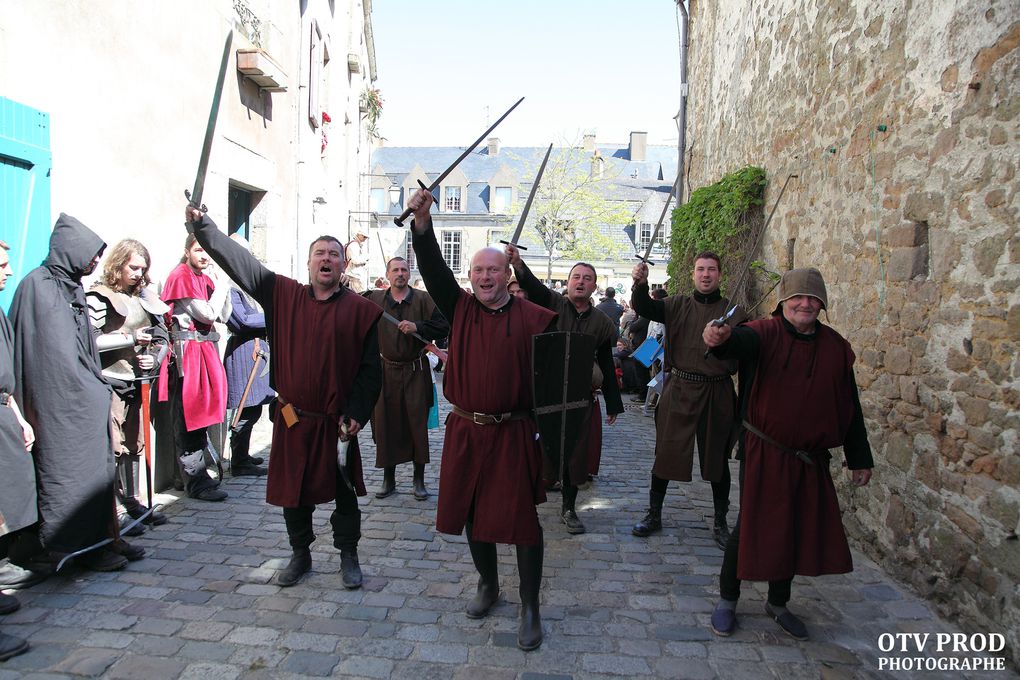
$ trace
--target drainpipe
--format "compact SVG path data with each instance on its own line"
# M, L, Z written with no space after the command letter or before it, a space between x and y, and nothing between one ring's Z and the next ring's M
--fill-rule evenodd
M686 121L686 112L689 87L687 77L687 72L689 41L689 19L688 6L689 0L677 0L677 4L680 15L680 48L681 102L679 111L676 117L678 132L678 176L682 179L677 183L676 196L677 205L683 204L684 188L683 178L685 171Z

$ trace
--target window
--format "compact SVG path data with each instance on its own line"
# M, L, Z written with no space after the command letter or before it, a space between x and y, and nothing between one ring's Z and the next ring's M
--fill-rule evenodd
M445 187L445 211L450 212L461 212L461 187Z
M493 193L492 204L490 212L499 213L509 213L512 207L513 199L512 187L495 187Z
M409 270L416 270L416 259L412 244L412 233L410 229L406 230L405 251L405 258L407 261Z
M647 249L652 236L654 224L644 222L640 224L639 237L639 250L643 251ZM665 247L663 239L663 234L664 230L660 228L659 234L657 235L654 246L654 250L663 250Z
M444 260L450 269L455 273L460 272L462 268L461 261L461 231L442 231L442 253Z
M228 234L238 233L245 239L250 241L250 218L252 206L252 193L240 187L232 185L229 188L228 213Z
M389 213L389 208L388 203L387 190L382 188L372 188L371 192L370 211L378 213Z

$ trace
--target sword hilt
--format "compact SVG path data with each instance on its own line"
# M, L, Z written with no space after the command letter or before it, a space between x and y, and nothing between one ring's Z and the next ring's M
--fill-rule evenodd
M208 207L204 204L199 204L192 200L192 196L191 191L185 189L184 193L189 202L191 206L203 213L208 213Z
M394 218L394 222L397 226L402 227L404 226L404 221L413 213L413 209L407 208L398 218ZM420 188L431 193L431 189L428 187L419 179L417 182ZM435 196L433 196L434 204L435 202Z
M635 253L635 257L641 261L648 265L654 265L655 263L647 257L639 254Z
M504 240L500 240L500 243L507 245L511 245L518 249L519 250L527 250L527 248L519 244Z

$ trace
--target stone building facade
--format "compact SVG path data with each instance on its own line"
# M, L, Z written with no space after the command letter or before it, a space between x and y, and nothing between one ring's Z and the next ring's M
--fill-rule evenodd
M1005 632L1014 662L1020 653L1020 450L1020 265L1020 184L1016 175L1020 152L1020 5L1011 1L779 0L772 2L691 0L688 165L695 189L746 163L764 167L771 175L765 208L770 209L788 175L795 174L763 242L761 257L776 267L818 266L829 286L828 321L851 341L857 353L856 371L877 466L872 484L861 491L839 482L846 523L858 546L968 629Z

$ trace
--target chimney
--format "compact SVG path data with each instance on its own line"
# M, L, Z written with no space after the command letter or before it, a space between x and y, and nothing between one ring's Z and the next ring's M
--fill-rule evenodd
M637 132L635 131L630 133L629 158L630 161L645 161L647 148L647 132Z
M499 138L495 137L489 137L487 141L487 154L490 156L494 156L498 155L499 151Z
M596 149L596 136L594 133L590 133L583 136L583 147L584 151L589 152L594 152Z

